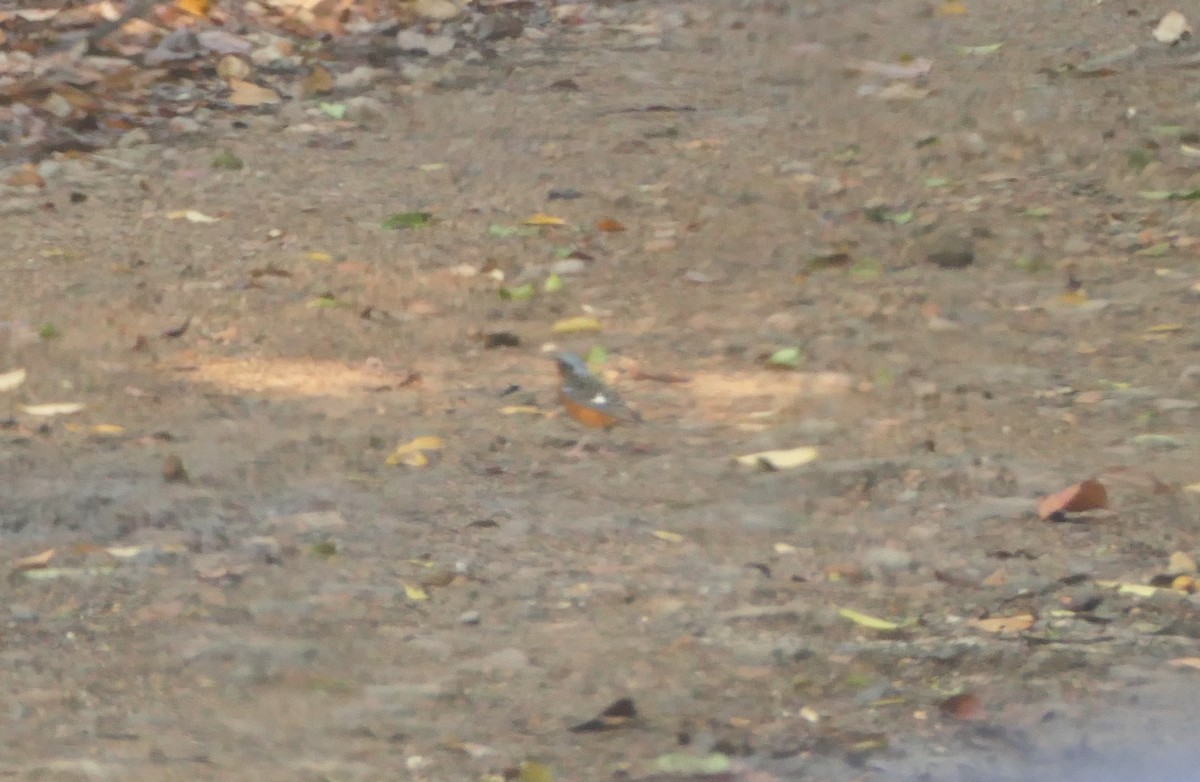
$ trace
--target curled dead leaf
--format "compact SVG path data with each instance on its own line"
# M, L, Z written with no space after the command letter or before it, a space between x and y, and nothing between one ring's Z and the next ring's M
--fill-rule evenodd
M1039 502L1037 510L1040 518L1046 520L1060 516L1066 513L1076 513L1109 508L1106 488L1095 478L1084 481L1042 498Z
M46 568L56 554L56 550L51 548L37 554L24 557L17 559L13 564L14 570L23 571Z

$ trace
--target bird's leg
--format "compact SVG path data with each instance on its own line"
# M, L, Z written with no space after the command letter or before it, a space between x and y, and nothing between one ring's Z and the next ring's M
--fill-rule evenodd
M590 438L585 433L565 454L566 458L577 460L584 457L586 447Z

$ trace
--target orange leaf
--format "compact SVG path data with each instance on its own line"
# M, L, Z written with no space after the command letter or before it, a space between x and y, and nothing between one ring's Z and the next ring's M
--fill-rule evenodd
M977 629L994 633L1012 633L1021 632L1028 629L1033 625L1035 618L1030 614L1023 614L1007 617L995 617L969 620L968 624Z
M596 224L597 230L604 232L622 232L626 230L625 226L617 220L610 218L601 218Z
M1043 521L1061 513L1075 513L1108 508L1108 498L1105 486L1095 479L1088 479L1082 482L1042 498L1038 504L1038 515Z
M177 8L185 12L194 16L203 18L208 16L210 4L209 0L175 0L175 4Z
M45 181L37 171L35 167L30 164L26 164L12 174L4 183L11 187L15 187L34 186L40 188L45 186Z

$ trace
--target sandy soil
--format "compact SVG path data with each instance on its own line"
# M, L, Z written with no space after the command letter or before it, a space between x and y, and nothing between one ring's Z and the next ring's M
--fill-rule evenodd
M497 43L495 56L416 60L373 86L351 121L336 122L302 101L263 114L214 116L200 136L53 161L45 190L0 192L0 373L23 367L27 381L0 395L0 532L10 559L56 550L47 570L14 567L2 610L0 771L27 779L525 780L696 779L679 755L734 780L1061 779L1191 779L1200 612L1185 590L1123 591L1117 585L1168 584L1197 553L1197 291L1200 215L1186 193L1196 187L1196 97L1186 49L1155 45L1149 9L1123 3L969 3L961 16L923 1L871 3L622 3L590 9L587 23ZM605 376L648 421L591 437L579 459L567 455L582 433L556 409L550 347L586 351L606 348ZM1036 498L1095 475L1108 487L1112 508L1061 524L1037 519ZM737 467L732 456L799 445L819 448L816 462L780 472ZM445 442L423 468L386 463L394 447L427 434ZM623 697L639 715L593 732L571 731ZM600 333L554 333L553 324L583 314L600 320ZM800 349L797 370L768 371L763 359L786 346ZM389 214L429 211L432 225L388 231ZM73 415L32 416L28 404L83 403ZM977 620L1028 616L1033 624L1005 633ZM872 62L919 69L932 59L928 75L878 74ZM843 608L900 625L884 631L847 619ZM240 172L210 165L226 149L247 163ZM517 302L497 295L528 282L537 293ZM523 226L537 212L563 219L564 226ZM179 209L220 218L212 223L170 218ZM505 331L520 345L489 348L488 337ZM1109 64L1092 58L1138 46Z

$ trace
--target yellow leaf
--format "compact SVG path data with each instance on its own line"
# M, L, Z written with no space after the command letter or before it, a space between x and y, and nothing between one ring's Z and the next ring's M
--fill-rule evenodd
M1179 658L1175 658L1169 661L1169 665L1173 667L1182 667L1200 670L1200 657L1183 657Z
M684 541L684 536L676 532L665 530L654 530L651 534L655 537L661 540L672 543L680 543Z
M428 459L425 454L426 451L439 450L444 447L444 441L438 436L422 436L399 446L386 458L385 462L390 465L403 465L413 467L425 467L428 463Z
M743 466L760 468L771 471L795 468L815 461L819 456L819 450L814 447L796 447L798 448L764 451L734 457L734 461Z
M587 332L597 332L602 330L602 326L598 319L590 316L578 316L558 321L552 327L552 332L557 334Z
M25 369L18 369L0 374L0 392L13 390L23 384L27 377L27 373Z
M428 600L429 596L425 590L418 584L406 583L403 586L406 597L410 600L416 602Z
M1021 614L1007 617L995 617L969 620L968 624L974 628L993 633L1012 633L1021 632L1030 628L1036 619L1030 614Z
M122 426L113 424L96 424L91 427L92 433L99 435L119 435L124 433L126 429Z
M778 542L773 545L774 552L778 554L788 554L796 552L796 547L790 544L782 542Z
M76 413L84 409L84 405L80 403L46 403L48 404L25 405L21 408L26 414L43 417L49 417L61 415L68 415Z
M944 3L938 8L936 12L938 16L961 16L966 14L967 10L964 4L958 0L951 0Z
M908 624L912 624L912 619L902 623L881 619L858 612L851 609L844 608L839 610L839 616L862 626L872 629L889 631L898 629Z
M545 415L544 411L535 406L529 405L514 405L501 408L500 413L503 415Z
M1146 334L1167 334L1180 332L1184 329L1184 325L1180 323L1165 323L1152 326L1147 330Z
M307 260L315 262L324 263L333 262L333 256L329 253L318 251L310 251L305 256Z
M531 761L522 761L519 766L519 770L517 778L517 782L553 782L553 775L549 768L543 764Z
M418 169L424 172L431 172L445 169L447 164L443 162L437 162L435 163L427 163L418 165Z
M555 226L564 225L566 221L561 218L556 217L539 212L532 215L524 220L522 224L534 226Z

